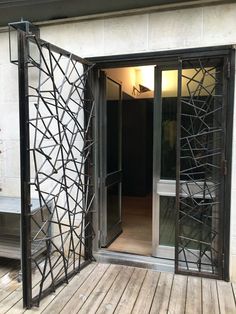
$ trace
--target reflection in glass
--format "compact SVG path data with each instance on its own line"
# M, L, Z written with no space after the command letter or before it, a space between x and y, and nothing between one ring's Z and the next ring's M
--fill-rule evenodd
M170 246L174 246L175 244L175 197L161 196L160 197L160 222L159 237L159 241L160 245Z
M177 102L177 98L171 97L169 98L162 98L162 127L161 150L161 179L166 179L175 180L176 174L176 120Z
M162 125L161 156L161 179L175 180L176 176L176 143L177 99L178 71L174 70L162 71ZM202 70L197 68L195 69L182 69L182 90L181 95L183 98L181 103L182 121L181 119L182 131L185 130L187 135L190 127L194 129L195 134L201 126L202 122L194 117L196 113L196 107L201 108L205 102L209 102L210 107L214 105L210 98L210 95L214 96L215 92L215 82L216 70L213 68L207 68L204 70L208 71L207 76ZM190 159L182 158L180 162L184 164L182 168L193 168ZM206 125L213 127L213 115L209 115L204 118ZM207 138L209 149L213 146L213 132L212 134L212 139L209 139L209 133ZM201 169L199 168L195 176L195 180L199 175L201 178ZM188 102L189 97L191 97L192 105L190 106ZM203 135L201 140L206 141ZM189 78L194 78L190 82ZM187 101L183 101L185 97Z
M176 131L177 109L177 92L178 70L168 70L166 71L162 71L162 83L161 87L162 103L162 111L161 148L161 179L175 180L176 176Z

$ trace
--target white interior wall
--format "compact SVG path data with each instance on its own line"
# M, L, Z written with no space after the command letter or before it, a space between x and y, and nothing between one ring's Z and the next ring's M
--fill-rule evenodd
M41 37L74 53L83 57L145 52L170 50L175 49L214 46L230 44L236 44L236 3L198 8L177 10L112 18L101 19L41 27ZM8 37L7 33L0 33L0 40L0 145L2 150L0 171L2 175L0 183L2 190L0 195L19 195L19 140L17 74L17 67L9 63L8 44ZM233 164L232 187L231 223L231 279L236 280L236 164L236 110L234 116Z
M123 68L115 69L117 68L107 69L105 71L107 76L122 85L122 88L123 92L127 93L128 95L133 96L133 88L136 84L136 77L135 68L131 67L125 67L127 68Z
M154 98L154 65L149 66L131 67L117 68L105 69L106 75L113 80L121 84L122 86L122 91L134 98ZM166 70L162 72L162 97L177 97L178 83L178 70ZM203 79L203 73L197 69L183 69L182 88L181 96L188 96L189 92L188 88L195 90L197 87L197 83L193 81L187 85L189 79L187 78L195 77L195 79L199 81ZM215 77L215 70L214 73L211 69L211 74L214 76L204 76L204 83L205 89L202 89L200 93L201 96L205 96L214 89ZM151 89L149 91L142 93L138 93L139 88L139 84ZM112 95L108 95L108 97L112 97ZM135 87L138 90L134 90Z

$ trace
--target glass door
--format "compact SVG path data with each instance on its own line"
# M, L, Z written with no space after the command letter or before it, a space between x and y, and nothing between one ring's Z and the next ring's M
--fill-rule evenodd
M104 247L108 246L122 231L121 226L121 210L122 176L121 141L122 131L121 126L122 118L121 85L113 80L107 77L105 73L101 71L101 87L104 92L101 103L101 121L102 119L101 140L102 159L101 162L101 214L100 218L101 224L101 233L100 238L101 246Z
M220 58L203 58L201 59L181 60L178 65L156 68L156 83L154 109L154 144L153 217L153 255L157 257L163 257L175 260L175 270L179 273L200 273L212 277L221 278L223 266L222 260L223 244L224 183L225 178L225 135L226 81L224 71L224 60Z
M174 259L175 235L175 211L176 189L176 153L177 109L177 96L178 72L175 67L155 67L155 88L154 111L154 130L153 153L153 252L153 256Z

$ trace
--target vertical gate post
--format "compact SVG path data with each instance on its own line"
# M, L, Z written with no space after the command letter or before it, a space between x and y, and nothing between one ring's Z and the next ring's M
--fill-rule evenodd
M19 98L19 115L20 137L20 154L21 200L21 268L22 276L23 298L23 306L29 308L32 306L32 282L31 259L31 223L30 219L31 209L30 178L30 166L29 119L28 79L28 64L29 46L28 35L33 34L38 37L40 36L39 29L28 21L21 20L20 22L9 23L9 37L10 59L11 63L18 65L18 76ZM11 33L12 29L16 33L17 53L16 59L14 59L11 44Z
M85 135L85 141L87 141L89 146L89 142L93 137L94 128L93 115L91 117L89 113L95 110L91 110L94 104L91 100L93 98L91 94L92 94L90 86L94 83L93 78L93 72L89 71L87 79L85 83L85 87L84 96L85 100L84 105L84 115ZM92 221L92 213L90 209L84 218L85 222L85 261L89 261L93 260L92 249L93 234ZM94 193L95 185L95 178L92 169L93 160L94 152L94 148L90 148L90 155L88 159L85 163L85 172L88 176L87 177L88 183L91 187L88 192L87 199L87 204L94 203L93 197ZM86 65L83 66L84 72L87 72L89 67ZM85 208L87 207L85 203Z
M178 273L179 269L178 261L179 251L179 213L180 207L179 203L180 201L180 160L181 138L181 101L182 79L182 61L180 58L178 61L178 84L177 99L178 97L177 106L177 124L176 145L176 156L177 160L176 165L176 203L175 224L175 272Z
M21 261L21 265L23 280L23 306L28 308L31 306L32 292L32 285L31 262L30 258L31 254L31 241L30 237L31 233L30 214L30 202L31 198L30 193L30 164L29 141L29 111L28 88L28 66L27 62L28 48L28 43L25 32L18 30L18 73L19 95L19 112L20 134L20 160L21 182L21 250L22 254Z

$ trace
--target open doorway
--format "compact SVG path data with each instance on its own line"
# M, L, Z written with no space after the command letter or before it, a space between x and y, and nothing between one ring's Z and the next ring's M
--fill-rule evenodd
M102 119L102 133L103 141L102 150L103 160L101 164L105 186L102 196L101 229L101 246L111 251L174 259L175 231L175 205L176 167L176 134L177 104L177 71L164 71L158 80L156 65L147 66L141 66L103 69L103 84L105 91L103 102L104 109L101 113ZM157 94L157 86L159 86L159 90Z
M120 136L120 159L122 175L121 182L121 192L120 225L112 236L103 241L103 246L112 251L130 253L151 256L152 252L152 192L153 170L153 111L154 89L154 66L143 66L141 67L127 67L103 70L106 74L107 120L106 119L107 129L107 151L106 155L107 159L107 172L110 177L115 172L118 161L116 160L118 155L117 148L119 144L117 123L119 123L117 115L120 114L121 135ZM114 187L118 186L116 181L107 191L109 203L107 209L107 221L109 221L110 212L116 212L116 218L119 219L118 189ZM121 99L119 99L118 86L121 90ZM120 113L118 109L118 101L121 104Z

